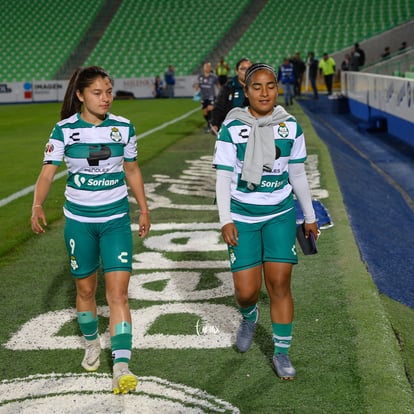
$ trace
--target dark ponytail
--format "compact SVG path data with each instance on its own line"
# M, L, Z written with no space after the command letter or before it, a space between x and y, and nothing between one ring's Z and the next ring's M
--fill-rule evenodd
M108 78L112 84L114 83L111 77L103 68L96 66L91 66L83 68L78 68L72 75L69 81L61 109L61 120L69 117L81 111L82 102L79 99L76 93L78 91L82 94L84 89L93 83L97 77Z

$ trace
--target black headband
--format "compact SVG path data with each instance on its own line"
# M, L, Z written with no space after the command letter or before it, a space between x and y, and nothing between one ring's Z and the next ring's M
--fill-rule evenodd
M252 75L259 70L266 70L272 73L274 76L277 83L277 75L273 67L267 64L263 63L255 63L246 71L245 80L245 82L246 86L249 82Z

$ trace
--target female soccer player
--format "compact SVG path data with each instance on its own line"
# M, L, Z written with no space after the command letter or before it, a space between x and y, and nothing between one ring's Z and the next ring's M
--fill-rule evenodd
M85 339L86 349L81 366L88 371L96 371L100 364L100 342L98 334L98 320L95 296L97 289L100 258L105 276L106 296L110 311L110 329L113 364L113 390L115 394L132 392L137 386L137 377L129 370L128 363L131 357L132 343L131 316L128 301L128 288L132 266L132 238L127 189L128 185L140 208L139 227L139 237L146 237L150 228L150 222L142 175L137 162L136 135L131 121L109 113L113 100L113 81L105 69L94 66L76 70L70 79L61 110L61 121L55 125L45 149L43 165L35 187L31 221L33 231L37 234L44 233L47 222L43 207L54 176L63 159L68 169L64 213L66 219L64 236L69 256L71 271L76 284L76 305L80 329Z
M254 64L247 70L245 78L245 95L250 100L247 108L234 108L228 114L218 135L213 163L217 171L216 196L223 239L227 243L235 290L235 295L242 318L236 341L239 352L245 352L250 348L259 316L258 299L262 284L262 271L270 300L270 308L274 345L273 367L281 379L293 379L297 373L288 356L288 351L291 344L294 308L290 285L292 268L298 261L295 247L296 225L296 215L293 197L293 191L299 201L305 216L305 231L308 238L311 231L317 239L318 232L304 165L306 157L305 139L301 128L297 121L280 106L275 107L278 94L277 77L273 68L265 63Z

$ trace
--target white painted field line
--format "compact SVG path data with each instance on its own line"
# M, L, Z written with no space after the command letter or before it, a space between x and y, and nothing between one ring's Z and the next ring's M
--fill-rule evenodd
M25 188L5 198L0 200L0 207L2 207L11 202L30 193L34 191L34 185ZM66 175L67 174L67 170L65 170L60 172L55 175L53 181L57 180Z
M137 139L140 139L166 127L182 120L186 118L191 115L197 111L200 111L200 108L196 108L179 117L165 123L157 127L147 131L139 135L137 135Z
M147 131L137 136L138 140L169 126L186 118L200 109L198 107L183 115L165 123L160 125L157 127ZM0 200L0 208L15 200L28 194L33 192L35 185L30 186L25 188L5 198ZM67 170L64 170L55 175L53 182L54 181L59 179L67 174Z

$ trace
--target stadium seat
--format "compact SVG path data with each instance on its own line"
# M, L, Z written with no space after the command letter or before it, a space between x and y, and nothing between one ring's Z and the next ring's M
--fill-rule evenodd
M190 75L217 44L224 39L233 23L237 22L244 9L252 0L227 0L224 9L222 0L209 0L208 5L210 18L206 24L205 2L190 0L123 0L97 45L83 64L95 64L103 66L111 72L114 77L135 77L163 75L168 65L173 63L177 75ZM244 55L255 61L265 61L278 68L284 56L290 56L299 51L304 60L311 49L319 58L324 52L331 53L352 46L355 41L361 41L409 20L414 16L414 0L355 0L351 2L327 2L323 0L297 0L294 7L285 7L281 13L280 2L268 1L260 13L235 45L226 55L226 59L232 67ZM105 0L88 1L78 0L57 3L53 0L13 0L2 4L2 17L8 23L0 28L0 39L2 46L0 53L0 81L20 81L31 80L35 77L42 79L52 79L82 38L98 13L107 4ZM220 14L220 10L230 11Z
M84 64L97 64L105 59L108 53L106 45L112 45L110 52L112 59L106 62L106 68L115 76L119 76L119 71L133 77L162 75L169 64L173 64L177 75L187 75L199 64L208 51L212 49L245 7L249 0L238 1L232 0L226 3L226 9L232 10L231 15L213 13L214 17L209 24L205 24L205 3L186 0L149 2L144 0L124 0L113 20L96 48ZM220 10L222 0L210 0L208 8L213 11ZM116 39L122 40L117 47L113 46ZM152 61L152 65L147 64Z
M28 0L16 0L2 3L2 18L7 24L0 26L0 41L2 45L2 55L0 61L0 67L1 81L26 81L35 78L39 80L45 79L52 79L59 68L65 61L79 41L100 8L104 4L104 0L98 0L91 2L86 2L82 0L73 0L69 2L56 2L52 0L40 0L35 2Z
M314 51L319 58L325 52L330 54L351 46L357 41L361 41L409 20L414 17L414 0L355 0L351 2L327 2L323 0L308 1L304 0L295 2L295 7L286 7L280 13L280 3L269 1L255 20L228 55L228 60L235 62L248 51L251 59L255 61L265 61L278 68L285 56L291 56L298 51L304 59L309 51ZM266 38L272 39L263 51L259 46L263 44L263 33L266 33Z

